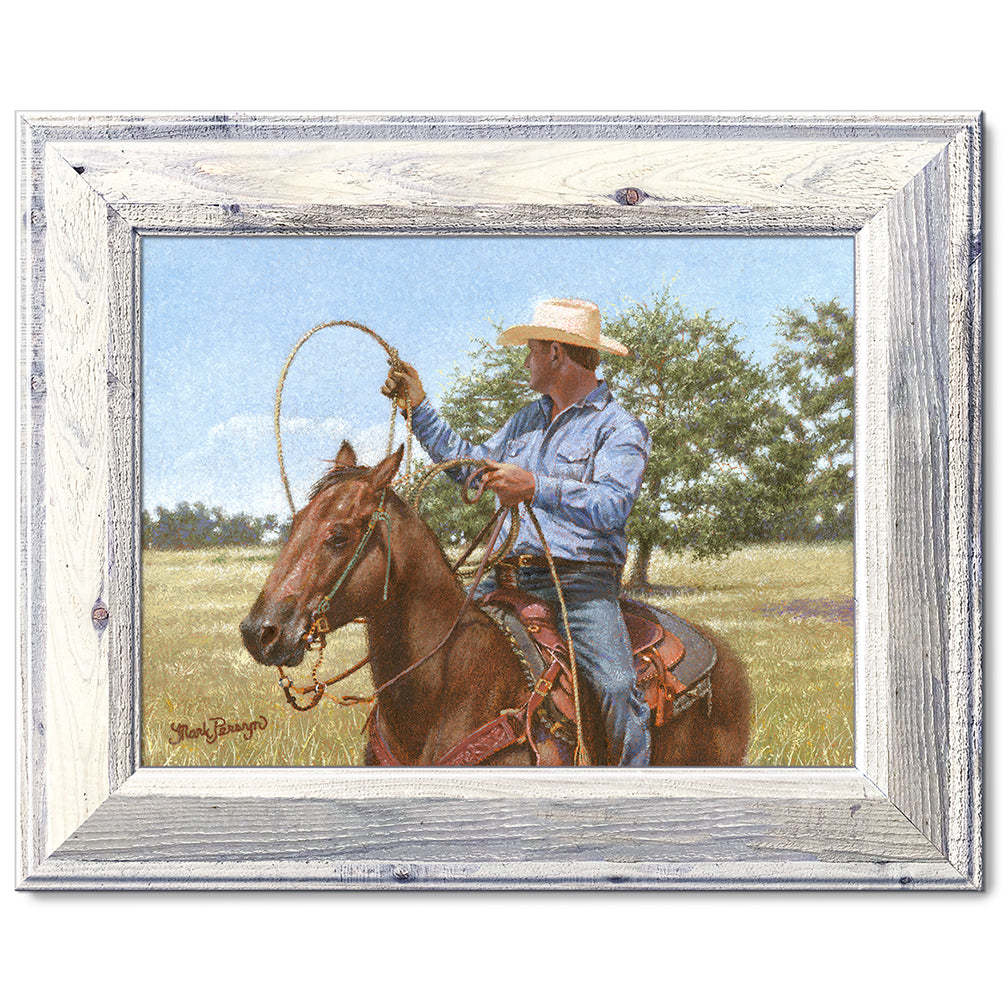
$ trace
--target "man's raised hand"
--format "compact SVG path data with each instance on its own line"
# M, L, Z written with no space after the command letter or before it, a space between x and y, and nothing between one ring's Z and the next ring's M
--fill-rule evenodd
M399 409L405 410L407 406L407 395L410 404L415 407L425 398L425 392L417 370L407 362L399 360L398 364L393 364L390 368L388 376L381 390L386 397L395 399Z

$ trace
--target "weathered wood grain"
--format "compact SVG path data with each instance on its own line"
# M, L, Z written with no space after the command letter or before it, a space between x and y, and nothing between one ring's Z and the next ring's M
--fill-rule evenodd
M384 800L380 805L366 798L272 798L266 818L260 800L244 798L111 798L64 842L55 857L79 858L85 854L97 861L185 860L212 863L220 859L256 860L268 849L272 860L485 862L503 859L536 862L664 862L863 861L884 860L944 862L946 858L885 799L859 802L801 799L740 803L734 800L637 798L605 803L588 797L546 801L528 795L512 801L417 797Z
M20 885L33 888L453 888L977 888L980 884L980 581L979 122L975 116L897 117L592 117L458 118L242 116L38 117L22 126L21 354L20 593L19 755ZM275 233L666 233L855 234L857 253L857 492L856 767L846 770L663 770L532 773L343 770L171 771L138 768L139 593L137 535L139 319L136 298L140 236L151 233L250 234ZM629 184L648 193L635 207L618 205L612 193ZM92 625L90 607L100 598L112 614L106 629Z
M45 348L45 477L46 709L44 718L48 812L47 849L52 850L108 797L109 654L106 640L93 629L92 607L106 592L109 493L106 365L109 330L109 287L106 204L62 159L49 151L45 161L46 227Z
M476 140L485 142L507 140L586 140L603 141L706 140L723 142L758 141L838 140L875 142L886 140L947 142L953 132L976 121L976 114L911 112L883 114L848 113L800 114L774 112L627 114L603 118L597 115L561 113L438 115L367 113L275 113L166 113L70 115L36 113L30 118L34 132L49 142L216 141L294 142L331 141L351 142Z
M42 890L88 888L123 890L177 889L192 890L333 890L586 890L835 890L866 889L917 890L962 889L962 876L945 862L894 861L844 862L773 860L741 865L731 862L599 862L482 860L470 862L436 861L377 861L317 860L284 861L261 859L239 861L225 857L217 861L100 861L86 858L50 858L32 878L32 888ZM749 870L756 863L759 871Z
M890 271L889 308L888 434L890 446L888 505L890 572L889 612L898 633L889 636L890 697L888 718L889 794L907 816L943 850L946 842L948 712L947 708L949 549L949 463L947 438L949 335L947 254L948 246L948 156L943 152L912 180L887 208L892 257L898 267Z
M890 322L888 305L892 248L887 215L882 211L859 232L855 241L855 485L856 504L855 540L855 763L884 791L888 789L889 753L887 725L890 690L890 669L887 643L894 632L889 605L888 507L889 499L890 442L887 422Z
M949 580L948 703L949 821L947 829L947 848L950 862L972 877L981 878L981 850L975 830L980 808L982 707L980 691L981 684L982 494L982 457L981 388L982 333L980 321L981 247L980 158L980 124L971 124L960 131L948 146L949 224L948 289L949 303Z
M43 187L30 181L42 178L45 143L39 142L26 123L20 123L18 209L21 223L18 248L20 326L19 331L19 394L16 402L19 443L17 482L19 552L18 557L18 600L15 621L19 644L19 667L16 679L16 706L19 725L18 810L23 825L18 846L18 871L21 878L45 857L48 817L45 781L45 584L45 520L44 493L38 492L45 482L45 378L43 349L45 321L45 201Z
M292 234L310 236L345 235L601 235L768 235L789 236L854 234L871 214L862 207L725 207L654 202L645 214L637 207L583 204L545 208L539 204L477 205L463 207L371 205L357 207L326 204L291 207L283 205L199 204L172 205L134 204L117 208L119 214L142 234L177 235L246 235Z
M608 141L554 140L546 141L419 141L262 144L238 141L222 143L54 144L67 163L84 168L85 179L111 206L158 205L247 207L280 206L396 207L537 206L614 205L616 191L632 185L645 194L642 203L649 211L666 202L687 208L745 211L808 207L868 217L938 153L944 144L927 140L898 143L846 141Z
M292 863L311 862L316 870L300 875L299 885L318 889L332 885L334 876L360 883L371 873L388 876L397 864L421 865L446 857L459 868L457 882L500 859L524 863L526 882L552 884L539 870L547 862L573 887L596 879L600 866L610 864L604 881L618 886L655 885L654 868L637 878L623 877L623 866L692 864L691 884L718 888L720 867L744 864L749 881L779 882L784 864L831 863L839 870L866 862L891 863L916 864L912 877L917 884L948 883L945 859L880 792L852 770L810 771L807 776L779 770L752 770L730 783L722 773L704 768L678 772L674 785L665 773L631 772L629 783L615 774L511 771L496 773L311 770L297 776L297 797L292 797L290 772L268 770L184 772L143 769L73 835L55 856L59 861L113 863L127 875L145 873L147 861L182 861L205 872L221 858L253 864L267 842L273 869L283 876ZM368 867L360 877L345 874L350 863Z
M140 434L139 413L140 365L140 299L138 295L139 237L116 213L108 214L109 279L109 323L106 382L108 421L108 550L104 602L111 616L101 635L107 635L110 667L124 670L109 679L109 779L112 792L128 780L139 762L137 742L140 735L140 556L139 539L140 517Z
M723 802L733 798L754 802L805 801L809 793L828 801L857 804L886 796L857 768L807 768L803 769L752 767L726 774L721 768L633 769L588 768L574 772L566 769L521 769L496 768L493 772L448 768L299 768L292 774L287 768L196 768L140 767L120 789L122 796L139 798L172 797L310 798L322 799L339 793L372 800L402 800L409 797L493 800L515 804L534 791L537 799L562 801L590 796L600 803L617 803L625 798L702 799Z

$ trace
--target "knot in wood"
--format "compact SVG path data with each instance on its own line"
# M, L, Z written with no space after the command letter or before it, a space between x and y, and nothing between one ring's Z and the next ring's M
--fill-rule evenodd
M648 195L639 189L634 187L627 187L619 190L614 194L618 202L624 205L633 206L638 204Z

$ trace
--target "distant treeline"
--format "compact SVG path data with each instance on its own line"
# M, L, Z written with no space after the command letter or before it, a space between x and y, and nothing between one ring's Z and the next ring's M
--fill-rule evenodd
M179 550L234 546L252 546L284 539L289 532L289 523L280 523L276 515L256 517L245 514L228 515L219 507L208 507L204 504L183 502L170 509L158 506L152 516L145 508L141 517L141 548L159 550Z

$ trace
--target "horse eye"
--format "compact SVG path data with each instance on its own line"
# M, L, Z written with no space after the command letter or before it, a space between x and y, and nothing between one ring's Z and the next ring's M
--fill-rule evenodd
M334 531L325 541L325 545L333 549L341 548L347 544L349 540L347 536L342 531Z

